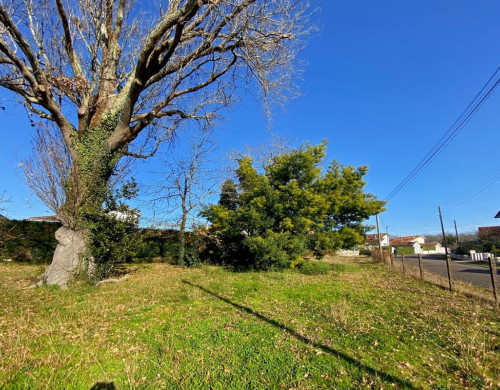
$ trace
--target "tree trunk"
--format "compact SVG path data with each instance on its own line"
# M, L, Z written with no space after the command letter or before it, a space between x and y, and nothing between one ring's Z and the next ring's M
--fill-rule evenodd
M84 231L73 230L66 227L61 227L56 231L55 236L58 242L51 264L42 276L42 280L38 285L44 284L49 285L58 285L65 288L82 267L86 246Z
M185 234L185 228L187 219L187 215L183 212L182 220L180 225L179 236L179 240L178 261L178 265L184 266L185 264L185 249L186 243Z

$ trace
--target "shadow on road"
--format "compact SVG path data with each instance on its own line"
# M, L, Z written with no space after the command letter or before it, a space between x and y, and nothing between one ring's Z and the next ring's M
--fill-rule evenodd
M491 274L490 270L485 268L486 269L472 268L469 268L465 269L455 270L453 271L458 272L473 273L486 274L490 275ZM500 270L497 270L497 275L500 275Z
M417 389L409 381L398 378L378 370L366 365L346 354L330 347L318 343L298 333L294 330L283 324L275 320L269 318L259 313L248 307L236 303L225 297L207 289L205 287L198 285L186 280L182 280L183 283L199 289L212 296L234 307L239 310L251 315L275 327L285 331L298 340L308 345L310 345L325 352L338 357L348 363L358 367L359 368L372 375L377 376L388 382L392 383L400 388L409 389Z

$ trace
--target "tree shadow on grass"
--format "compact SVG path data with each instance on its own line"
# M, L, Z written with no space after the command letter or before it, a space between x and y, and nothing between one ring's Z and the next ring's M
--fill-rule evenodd
M207 289L205 287L198 285L186 280L182 280L183 283L199 289L236 308L241 311L245 312L275 327L283 330L298 340L304 343L312 346L325 352L338 357L348 363L353 365L370 374L379 377L385 381L395 384L398 388L413 389L417 389L409 381L395 377L366 365L346 354L330 347L318 343L298 333L294 330L283 324L275 320L269 318L259 313L248 307L236 303L225 297Z
M116 388L113 382L98 382L95 384L89 389L91 390L116 390Z

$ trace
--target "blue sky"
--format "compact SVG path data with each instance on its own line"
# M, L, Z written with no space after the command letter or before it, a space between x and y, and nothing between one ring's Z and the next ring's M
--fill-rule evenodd
M300 57L307 62L300 83L302 96L273 115L272 132L294 140L295 146L306 140L316 144L326 137L329 141L328 158L337 160L346 165L369 165L366 190L384 199L432 147L469 103L500 63L500 1L350 1L322 1L320 15L320 31L310 40ZM388 203L386 212L380 216L382 230L393 236L436 232L440 230L437 207L441 206L446 229L451 230L456 219L459 231L471 231L480 226L500 224L493 216L500 210L500 180L494 181L500 177L500 91L496 91L471 121L439 156L423 172ZM16 163L29 154L31 128L24 112L8 102L6 111L0 111L3 132L0 165L2 175L0 190L5 190L12 201L7 205L9 217L17 218L48 214L48 210L31 196L31 202L26 201L30 194ZM270 134L260 106L249 97L242 96L242 101L226 114L226 118L216 131L221 151L242 150L248 145L258 146L269 141ZM137 170L138 179L155 164L151 162ZM0 99L14 100L4 92L0 91ZM487 189L472 196L491 183Z

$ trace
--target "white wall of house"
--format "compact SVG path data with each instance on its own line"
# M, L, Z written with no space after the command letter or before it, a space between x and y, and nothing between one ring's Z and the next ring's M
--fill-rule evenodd
M343 249L339 251L338 250L337 255L341 256L350 257L360 256L359 255L359 250L343 250Z
M422 246L422 254L446 254L446 252L445 247L438 243L435 245L435 249L430 250L426 250L426 246Z
M381 246L389 246L390 244L389 236L386 234L381 234ZM366 245L370 246L378 246L378 240L375 242L371 241Z

